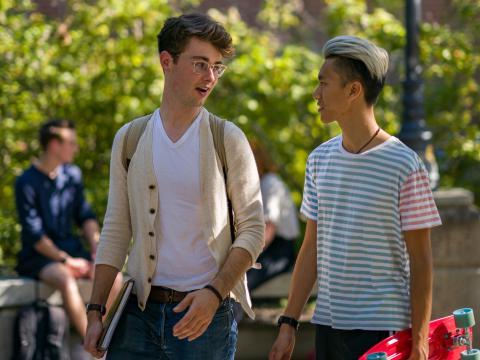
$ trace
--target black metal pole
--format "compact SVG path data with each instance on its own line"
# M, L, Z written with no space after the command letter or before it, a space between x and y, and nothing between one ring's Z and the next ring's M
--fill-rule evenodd
M406 28L407 40L405 52L406 78L404 82L403 105L403 114L401 130L398 136L405 144L417 152L424 162L429 172L430 180L432 187L435 188L438 184L438 172L431 142L432 138L432 133L427 128L424 117L424 88L422 76L422 68L420 64L419 53L419 31L421 20L421 0L406 0Z

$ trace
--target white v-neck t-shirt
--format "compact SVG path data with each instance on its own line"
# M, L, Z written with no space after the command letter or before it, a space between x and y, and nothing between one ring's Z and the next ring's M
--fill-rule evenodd
M213 280L218 271L218 266L208 247L204 234L204 225L202 219L202 197L200 185L200 121L202 110L179 140L174 143L168 136L164 128L158 108L153 114L153 141L152 145L154 169L157 181L159 197L159 209L155 223L156 231L160 234L157 246L157 263L152 285L168 287L180 291L187 291L202 288Z

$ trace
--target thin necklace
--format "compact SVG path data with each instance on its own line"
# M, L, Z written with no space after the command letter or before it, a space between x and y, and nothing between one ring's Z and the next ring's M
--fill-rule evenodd
M380 130L380 127L378 127L378 128L371 138L357 151L353 153L358 154L363 150L363 149L371 143L378 134Z

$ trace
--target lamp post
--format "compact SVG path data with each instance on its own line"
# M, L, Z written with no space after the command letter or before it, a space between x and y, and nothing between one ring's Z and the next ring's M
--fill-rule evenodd
M406 28L407 40L405 52L406 78L403 85L404 90L403 97L403 113L401 130L398 135L399 139L416 152L421 157L425 164L429 173L430 183L432 188L436 188L439 180L438 169L434 155L432 143L432 132L427 128L424 117L424 106L422 70L419 58L419 29L421 21L421 0L406 0Z

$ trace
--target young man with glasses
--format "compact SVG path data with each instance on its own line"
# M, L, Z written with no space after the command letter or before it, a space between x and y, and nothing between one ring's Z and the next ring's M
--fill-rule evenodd
M429 178L421 159L398 139L381 129L375 118L374 105L384 85L388 67L388 53L365 39L349 36L339 36L328 41L323 48L325 61L318 75L319 84L313 94L318 106L322 122L329 123L336 121L342 130L342 134L322 144L311 153L307 161L304 192L301 211L308 219L303 243L295 265L287 308L279 320L280 332L270 354L269 360L289 359L293 350L299 317L316 281L318 282L317 300L312 321L316 327L316 359L356 360L374 344L389 336L391 332L412 327L412 350L409 360L426 360L428 356L428 326L431 312L432 292L432 261L430 239L430 228L442 224L429 186Z
M228 166L227 185L224 180L221 163L217 156L209 123L209 113L203 105L227 67L221 61L233 55L231 37L221 25L205 15L191 14L168 19L158 36L159 56L165 79L164 89L160 107L154 111L147 123L128 168L122 165L122 149L128 124L120 129L114 140L112 152L108 206L96 261L96 272L88 317L89 322L85 347L92 355L99 357L104 354L96 348L102 327L99 311L104 305L113 279L123 266L132 236L133 240L127 263L127 274L135 280L134 294L130 297L107 353L107 359L234 359L237 329L232 310L233 299L238 300L249 315L253 316L244 275L255 261L263 246L263 217L258 175L253 155L243 131L226 121L223 138ZM231 240L228 217L227 194L232 204L235 221L235 239Z
M95 257L99 235L98 224L89 204L85 201L81 170L76 166L71 164L78 149L74 124L67 120L52 120L42 125L39 132L39 141L43 151L39 158L17 179L15 187L16 204L20 222L22 228L21 232L22 248L18 255L17 271L20 275L40 280L59 290L62 296L64 307L76 330L83 339L85 335L87 320L85 313L85 306L81 297L75 280L79 278L93 278L93 261ZM84 238L89 242L89 251L86 250L73 230L74 224L82 228ZM121 284L121 278L117 282L116 290Z

